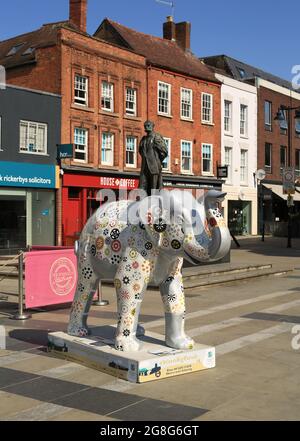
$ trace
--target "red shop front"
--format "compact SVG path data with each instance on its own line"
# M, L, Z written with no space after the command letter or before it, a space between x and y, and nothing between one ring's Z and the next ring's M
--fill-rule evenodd
M65 172L63 176L62 197L62 234L64 246L71 246L78 239L83 228L87 220L104 201L99 200L99 190L109 189L114 191L116 200L118 200L120 190L129 190L137 189L140 181L135 177L124 177L124 175L117 176L91 175L86 175L74 173L69 173Z

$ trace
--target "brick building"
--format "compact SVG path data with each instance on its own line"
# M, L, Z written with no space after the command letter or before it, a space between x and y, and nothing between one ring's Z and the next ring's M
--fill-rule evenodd
M258 204L259 208L258 212L259 232L264 222L266 233L286 234L287 230L288 211L287 206L287 196L283 194L282 185L282 174L283 168L289 165L295 168L296 175L300 176L300 126L295 118L295 113L291 114L290 151L288 151L287 113L283 113L284 119L279 125L274 119L281 106L290 107L300 106L300 94L294 91L290 82L225 55L204 58L205 63L232 78L241 82L250 84L255 86L257 90L257 168L265 170L266 176L260 183L258 190L259 199ZM300 210L300 195L296 193L294 199L296 212ZM295 221L293 235L300 235L300 228ZM290 161L287 157L290 153Z
M74 242L88 218L99 204L96 196L99 189L108 188L114 189L117 197L120 188L137 188L140 163L138 152L139 141L144 132L143 123L146 119L152 119L156 124L156 130L164 135L169 146L170 155L165 164L165 185L171 187L202 188L221 187L221 181L215 178L216 163L220 161L220 85L209 69L189 52L190 26L187 22L176 24L169 19L164 25L164 39L139 33L106 19L93 36L86 33L87 0L70 0L70 20L44 25L38 30L0 43L0 65L6 66L8 83L55 93L62 95L61 143L74 143L73 159L62 160L61 188L57 198L57 243L67 245Z

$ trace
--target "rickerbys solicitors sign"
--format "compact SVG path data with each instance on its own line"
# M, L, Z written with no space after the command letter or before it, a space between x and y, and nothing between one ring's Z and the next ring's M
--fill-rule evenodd
M58 178L57 169L55 166L47 165L41 165L29 163L21 163L4 161L0 163L0 186L16 187L47 188L58 188Z

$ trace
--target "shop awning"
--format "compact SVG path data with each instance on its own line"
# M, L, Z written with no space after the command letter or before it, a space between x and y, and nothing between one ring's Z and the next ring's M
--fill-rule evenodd
M268 184L263 184L263 186L267 188L280 197L285 200L287 200L287 195L285 194L283 194L283 189L282 185ZM294 201L300 201L300 193L295 192L295 194L291 196L293 196Z

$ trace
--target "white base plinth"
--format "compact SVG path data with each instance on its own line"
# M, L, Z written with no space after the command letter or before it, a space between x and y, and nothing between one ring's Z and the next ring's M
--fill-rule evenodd
M141 350L137 352L124 352L118 351L113 347L115 328L111 326L103 326L105 327L92 328L93 335L85 338L78 337L74 337L62 332L48 333L48 349L62 357L102 371L131 382L140 383L166 378L198 371L215 367L215 348L210 346L200 344L196 344L193 350L176 350L166 346L160 335L153 333L149 333L145 336L139 339L144 342Z

